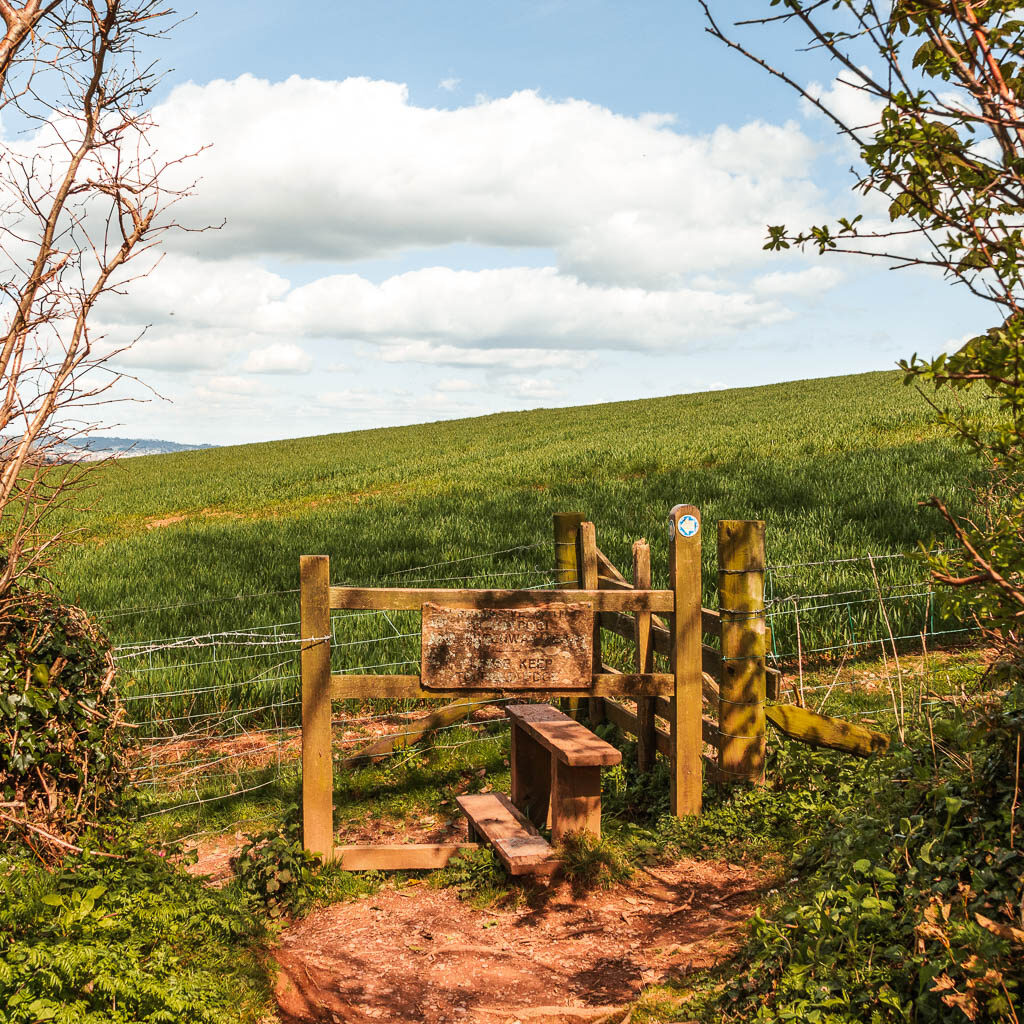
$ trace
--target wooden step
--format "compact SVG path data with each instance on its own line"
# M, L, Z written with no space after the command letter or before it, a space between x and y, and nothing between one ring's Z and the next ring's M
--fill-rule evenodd
M551 705L543 704L508 705L505 710L510 719L562 762L571 767L605 767L620 764L622 756L620 751Z
M511 875L543 873L551 870L559 864L551 858L551 847L530 822L502 793L470 794L457 797L457 803L469 821L472 835L475 831L489 842Z

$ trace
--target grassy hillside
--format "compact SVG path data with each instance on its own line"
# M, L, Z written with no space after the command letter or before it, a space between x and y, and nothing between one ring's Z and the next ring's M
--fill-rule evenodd
M930 424L927 405L888 372L640 401L521 413L133 459L99 470L74 525L83 528L83 542L64 557L57 571L68 594L107 619L115 636L124 638L204 631L296 619L294 595L166 608L231 595L295 589L301 553L329 553L335 581L373 581L396 571L523 545L540 544L533 550L468 564L466 571L512 572L539 568L537 583L550 563L550 516L555 510L582 510L597 523L599 545L623 565L632 539L646 535L653 543L656 575L664 570L663 525L668 508L679 501L698 503L707 518L764 518L768 525L769 559L779 564L906 550L942 529L937 516L917 503L935 492L958 504L975 469L972 458ZM713 531L705 531L705 585L713 584ZM794 587L841 582L792 579Z

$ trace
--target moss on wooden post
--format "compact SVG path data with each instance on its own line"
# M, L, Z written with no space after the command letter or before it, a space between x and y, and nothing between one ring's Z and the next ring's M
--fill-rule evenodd
M722 635L722 668L720 680L719 723L720 736L719 765L722 781L744 780L760 782L764 779L766 674L765 669L765 607L764 603L765 525L763 521L726 521L718 523L719 598Z
M553 517L554 527L554 539L555 569L557 586L564 589L574 589L579 587L579 571L577 557L577 530L586 517L581 513L572 512L570 513L555 513Z

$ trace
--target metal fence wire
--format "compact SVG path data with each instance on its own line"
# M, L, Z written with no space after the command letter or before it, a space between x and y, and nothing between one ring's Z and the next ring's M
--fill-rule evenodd
M115 650L122 698L140 746L131 770L148 815L181 810L248 794L281 782L282 773L294 769L300 752L299 622L296 615L286 620L239 629L123 642ZM768 565L765 577L767 619L771 632L769 660L785 668L789 663L863 652L884 643L908 644L965 637L971 628L945 617L922 562L912 555L890 554ZM336 611L331 616L332 672L363 673L402 669L420 664L419 616L416 612ZM508 567L499 561L548 546L540 542L394 572L377 582L387 585L544 588L557 586L551 566ZM381 724L398 727L424 711L422 703L399 700L374 700L336 705L337 751L346 756L381 733ZM499 562L474 572L467 563L486 559ZM209 602L241 600L250 594L210 598ZM131 615L132 609L117 609L108 618ZM444 745L443 729L433 743ZM201 606L204 602L188 602L179 607Z

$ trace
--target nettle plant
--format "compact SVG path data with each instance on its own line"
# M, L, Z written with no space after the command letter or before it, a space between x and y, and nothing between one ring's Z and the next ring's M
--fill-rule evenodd
M906 383L917 385L935 409L937 419L976 451L990 472L973 513L953 513L940 495L929 500L947 521L958 542L954 549L929 556L934 579L950 586L950 600L957 610L970 612L1001 654L1000 664L1018 682L1024 673L1021 630L1024 617L1024 383L1021 363L1024 328L1024 25L1018 0L768 0L766 15L738 23L728 35L714 17L712 0L701 0L709 32L795 89L857 147L861 160L855 186L881 214L858 215L792 232L786 225L769 225L766 250L797 248L858 255L900 266L936 267L947 279L992 304L998 322L953 353L924 358L916 354L900 363ZM821 54L843 91L874 107L877 118L868 124L853 123L815 87L799 84L796 74L759 56L739 35L783 27L804 29L810 52ZM986 389L997 415L981 415L957 401L957 393L976 386Z

